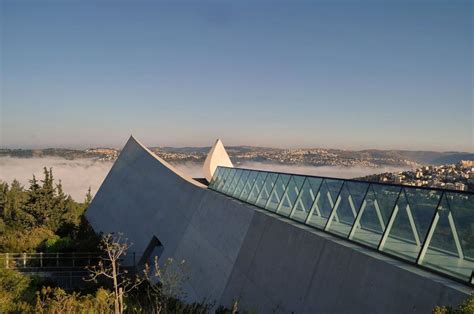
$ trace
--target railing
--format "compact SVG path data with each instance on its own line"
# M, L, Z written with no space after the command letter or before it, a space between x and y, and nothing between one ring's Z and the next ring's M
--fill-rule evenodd
M67 270L78 270L83 269L87 266L97 265L99 261L107 257L103 253L97 252L85 252L55 253L38 253L0 253L0 266L9 269L15 269L22 272L63 272ZM132 267L136 266L139 257L138 253L132 252L121 258L121 264L126 267Z
M211 189L304 224L330 233L430 270L461 282L473 285L474 253L474 193L420 187L416 187L352 180L290 174L239 168L218 167L209 185Z

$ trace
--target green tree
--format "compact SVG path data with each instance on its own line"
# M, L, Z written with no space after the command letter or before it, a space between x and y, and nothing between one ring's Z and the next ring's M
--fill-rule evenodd
M85 202L86 207L89 206L92 200L91 187L89 186L85 199L84 204Z
M28 312L30 307L25 301L29 299L29 294L31 294L31 288L30 286L31 280L27 277L14 270L6 269L2 267L0 270L0 313L8 313L17 312L19 313Z
M1 219L10 218L10 213L7 212L7 200L8 190L9 188L7 183L3 182L0 181L0 217L3 218Z
M31 229L34 218L24 211L24 207L27 201L28 197L23 187L17 180L13 180L13 181L7 194L6 212L10 213L9 214L9 218L4 220L13 228L20 228Z
M34 174L33 177L30 181L29 179L30 186L28 192L28 197L27 201L25 205L25 212L31 215L35 219L35 223L39 223L42 224L44 219L43 214L40 207L41 197L41 188Z
M449 307L451 306L442 306L444 307L437 306L433 309L432 313L435 314L470 314L474 313L474 294L471 294L468 298L455 308Z

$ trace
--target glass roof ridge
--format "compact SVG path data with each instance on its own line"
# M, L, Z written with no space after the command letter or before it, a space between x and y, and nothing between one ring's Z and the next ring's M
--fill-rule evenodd
M257 207L376 251L468 285L474 287L474 192L462 191L360 180L298 174L242 168L220 167L216 171L208 188ZM318 186L313 187L313 180Z

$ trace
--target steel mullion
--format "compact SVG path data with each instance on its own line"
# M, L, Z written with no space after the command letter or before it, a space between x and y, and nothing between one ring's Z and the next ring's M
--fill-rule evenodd
M252 175L250 174L257 172L257 176L256 174L254 182L249 184L250 189L249 192L249 196L255 183L258 177L259 171L253 170L249 170L250 172L248 176L249 177ZM249 179L248 178L246 183L245 181L245 184L238 198L238 199L243 200L242 198L243 193L244 195L245 189L246 187ZM248 195L247 197L246 199L248 199Z
M277 205L275 209L275 212L278 212L282 203L284 202L284 198L288 190L288 188L290 184L292 177L293 176L289 176L289 178L285 185L285 188L281 198ZM278 176L276 181L278 184L278 178L279 178ZM269 199L270 200L271 198L271 194ZM277 185L276 183L275 186ZM277 196L278 198L278 195ZM288 196L287 197L288 199ZM291 214L291 211L290 212Z
M448 218L450 225L450 227L453 232L453 234L456 244L457 248L459 246L458 250L458 254L463 260L464 258L464 253L459 236L454 219L455 214L451 208L451 205L448 197L447 196L447 192L445 192L446 197L446 201L448 205L450 216L451 214L451 219L449 219L449 215L448 214ZM451 220L452 222L452 227L451 224Z
M329 228L331 224L331 222L337 211L337 207L339 206L340 200L340 195L344 186L345 183L346 185L346 181L343 181L343 182L340 189L338 194L337 195L336 200L334 203L333 207L323 230L328 231ZM328 188L328 192L330 196L330 192Z
M363 200L360 205L359 210L355 219L348 234L348 239L351 239L353 235L352 233L355 232L355 226L360 223L359 222L361 218L363 210L362 211L362 206L364 206L364 201L366 204L366 200L368 192L372 184L368 184L367 189L365 192L365 194Z
M416 260L416 264L420 265L421 264L428 249L429 245L431 242L432 235L433 235L437 225L437 223L440 217L439 212L439 208L443 199L444 195L445 197L445 192L442 192L441 196L435 209L434 214L431 220L430 226L419 253L418 254Z
M387 239L397 214L399 210L398 206L398 202L402 193L404 193L404 189L402 186L395 201L394 206L391 212L391 214L386 227L378 244L377 249L378 251L382 251L383 246L384 247L386 239Z
M281 208L282 205L284 201L285 195L288 200L289 201L290 201L288 196L287 194L290 184L290 183L293 178L293 176L290 176L290 179L289 179L284 191L281 200L278 205L276 209L276 213L278 213ZM290 216L292 211L293 210L290 210ZM293 208L293 206L290 207Z
M236 185L236 187L233 192L232 195L232 197L236 197L236 195L235 195L239 187L239 184L242 182L240 181L245 181L244 184L245 186L246 180L247 179L245 176L244 178L244 174L247 174L247 178L248 177L248 172L247 170L243 170L243 171Z
M238 169L233 178L230 184L226 193L227 195L232 196L230 192L230 190L232 186L234 183L237 184L236 180L239 181L243 170L239 171L239 169ZM233 189L232 192L232 194L236 187L235 185L234 190Z
M291 218L295 211L298 203L298 201L300 201L301 196L305 182L309 179L305 176L303 180L303 182L300 188L294 204L293 205L291 210L290 213L289 217ZM294 180L295 182L296 184L296 180Z
M237 172L237 170L233 171L231 169L229 177L230 176L232 176L227 178L231 180L227 180L227 181L222 188L222 192L225 194L227 194L226 191L227 191L226 188L228 189L230 186Z
M314 211L315 205L315 203L317 207L317 201L319 200L318 195L320 192L321 188L326 181L327 180L323 179L320 184L318 188L315 196L310 208L309 209L308 214L305 220L305 224L308 224ZM308 184L310 185L311 191L312 189L312 185L308 178Z
M269 194L268 200L266 201L264 206L262 207L266 209L269 202L270 202L272 195L273 192L276 188L278 181L279 177L280 179L281 174L278 174L276 178L275 182Z
M225 182L227 178L230 174L231 172L230 168L225 168L227 169L226 174L225 172L222 178L221 182L219 182L219 184L216 188L216 190L222 192L222 190L225 184Z
M260 195L263 191L263 188L264 186L269 173L267 172L262 172L260 173L265 173L265 176L263 180L263 184L260 191L258 191L258 196L257 194L256 200L254 204L257 206L258 205L256 205L259 199ZM257 177L257 178L255 182L254 186L254 188L257 182L258 176ZM251 190L249 197L249 199L252 192ZM258 185L257 188L258 190Z
M215 182L218 176L221 169L221 168L222 167L218 166L215 171L212 178L211 177L211 181L209 183L209 187L213 187L212 186Z

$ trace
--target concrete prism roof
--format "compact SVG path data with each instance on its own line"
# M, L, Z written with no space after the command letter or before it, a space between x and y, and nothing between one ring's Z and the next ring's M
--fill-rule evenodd
M233 167L233 165L229 157L221 140L217 139L208 154L204 163L203 168L203 174L207 181L210 182L216 169L218 166Z
M157 257L161 267L170 258L176 261L185 261L188 266L182 288L188 303L212 300L217 304L230 308L239 300L239 308L252 310L258 313L416 313L429 313L435 305L455 305L467 298L473 291L472 287L425 270L414 263L408 263L361 245L347 237L335 236L334 230L342 230L341 225L352 213L352 205L361 208L360 189L354 189L354 180L321 179L318 187L312 185L317 178L309 176L302 180L300 176L229 167L219 172L212 184L207 186L191 179L157 156L131 136L86 211L86 218L97 233L123 233L133 245L132 250L139 255L127 254L122 265L142 267L144 262ZM217 166L233 165L219 139L211 150L205 163L209 180ZM379 222L373 199L384 197L382 204L396 200L386 190L389 185L382 185L384 193L361 191L367 200L366 209L360 209L358 213L371 213L372 221ZM319 229L308 223L320 218L315 209L329 211L333 205L328 201L314 207L312 202L328 198L340 200L332 204L340 204L333 211L327 230ZM353 220L353 240L380 228L370 223L371 228L361 229L366 221L360 218L357 223ZM469 235L469 225L464 220L458 236ZM340 197L332 195L335 180L342 184L336 190L343 193ZM297 209L299 214L310 215L311 219L298 220L294 214ZM234 176L245 171L246 175L238 176L240 184L232 184ZM233 192L239 187L246 192L236 197ZM385 238L389 241L400 241L400 232L396 238ZM470 217L470 210L463 210L463 217ZM428 204L433 195L424 193ZM289 203L299 205L290 211ZM470 251L464 249L463 253L470 257ZM405 206L398 212L408 213ZM414 226L420 216L415 214ZM427 258L433 251L425 251ZM449 222L439 225L450 227ZM228 181L226 174L233 173ZM416 210L416 201L411 209ZM423 212L427 208L423 201ZM411 248L417 244L409 242ZM324 184L324 191L319 187Z

